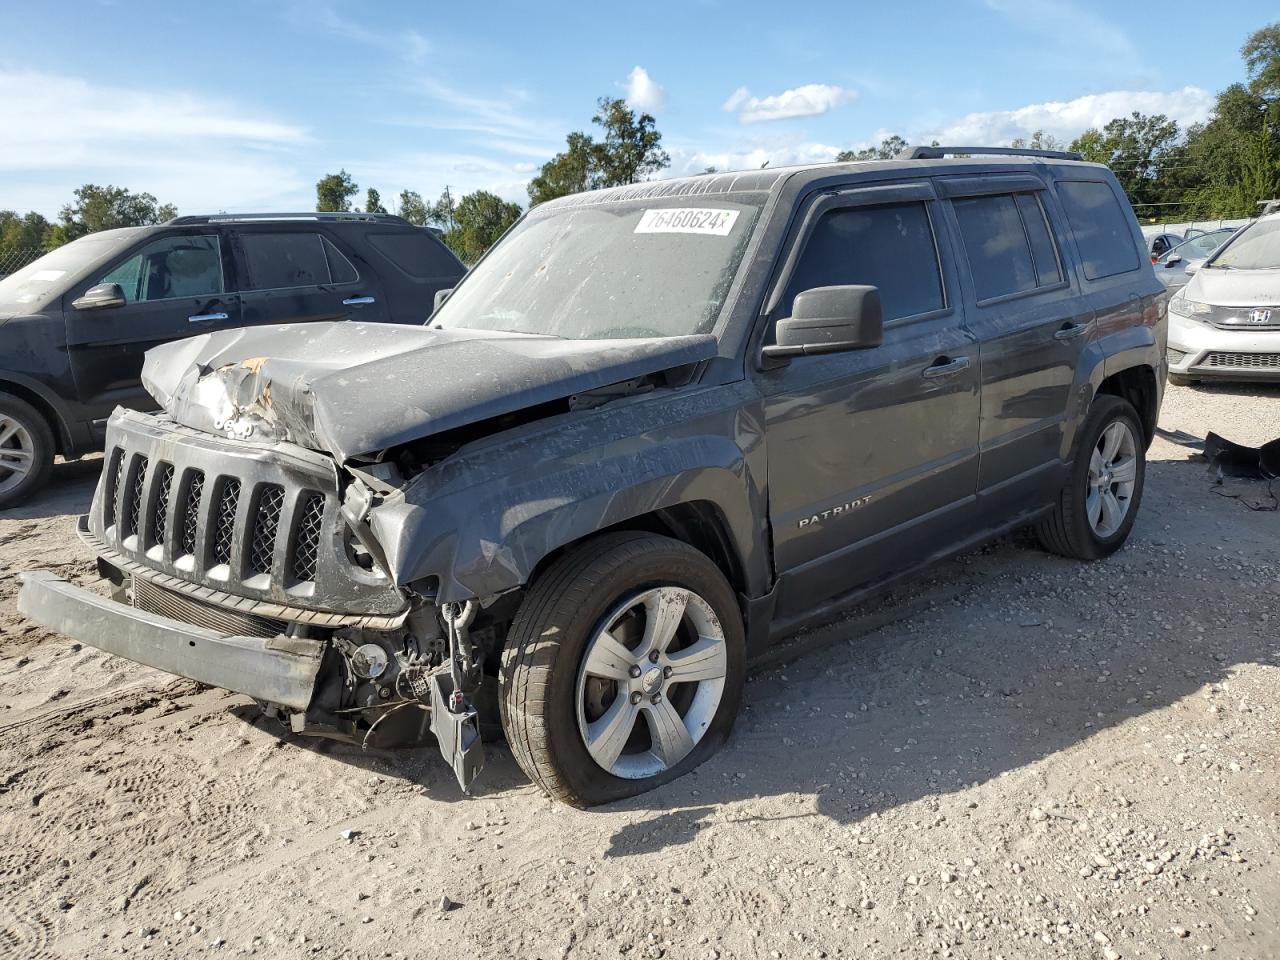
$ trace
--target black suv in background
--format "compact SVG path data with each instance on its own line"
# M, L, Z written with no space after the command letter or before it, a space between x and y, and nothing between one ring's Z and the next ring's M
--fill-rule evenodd
M74 456L101 449L106 419L116 405L150 410L156 406L139 381L145 351L160 343L233 328L353 318L374 322L423 323L431 313L436 292L453 287L466 269L437 236L398 217L384 214L284 214L181 216L161 225L103 231L62 246L0 282L0 507L12 505L40 487L55 454Z

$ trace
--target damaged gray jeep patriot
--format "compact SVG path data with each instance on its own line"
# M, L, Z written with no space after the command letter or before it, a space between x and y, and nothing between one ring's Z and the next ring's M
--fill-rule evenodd
M901 159L710 175L572 195L534 208L470 272L422 327L340 322L219 331L151 350L142 376L161 413L117 409L109 424L104 472L80 533L96 553L111 596L79 589L49 572L26 573L19 606L32 619L113 654L250 696L295 732L382 745L435 738L465 789L482 766L481 721L495 717L523 771L555 798L585 806L640 793L691 770L724 742L739 707L747 661L772 641L956 552L1026 524L1048 550L1088 561L1119 549L1134 523L1166 372L1164 300L1132 212L1109 170L1062 154L919 147Z

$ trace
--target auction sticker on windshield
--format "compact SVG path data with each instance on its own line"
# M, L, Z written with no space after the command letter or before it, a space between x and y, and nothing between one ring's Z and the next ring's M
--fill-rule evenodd
M650 233L678 233L726 236L731 232L740 211L735 210L708 208L665 208L645 210L634 230L635 234Z

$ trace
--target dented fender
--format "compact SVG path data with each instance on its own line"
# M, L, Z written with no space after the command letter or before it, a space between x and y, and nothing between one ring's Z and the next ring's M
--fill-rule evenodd
M604 529L659 509L696 501L713 505L754 597L767 591L770 576L764 520L766 516L763 420L754 388L744 383L662 392L558 417L471 445L419 475L399 493L370 510L369 523L384 550L393 578L404 586L436 577L440 602L500 594L526 584L540 561L553 551Z

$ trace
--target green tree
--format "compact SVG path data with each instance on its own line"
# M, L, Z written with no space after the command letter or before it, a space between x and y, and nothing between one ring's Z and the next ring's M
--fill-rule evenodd
M384 214L388 212L381 202L379 191L372 187L369 187L366 192L365 213Z
M653 116L647 113L635 113L622 99L605 97L597 101L597 112L591 120L602 129L602 139L596 140L589 134L577 131L566 136L566 149L548 161L528 186L531 205L576 192L639 182L647 179L670 165L670 157L661 145L662 138Z
M425 226L428 219L428 209L421 195L417 192L405 189L400 193L398 201L398 214L416 226Z
M1015 138L1008 146L1017 149L1029 148L1035 150L1063 150L1063 144L1056 138L1050 134L1046 134L1043 130L1036 130L1029 140L1025 138Z
M351 210L351 201L358 191L358 186L343 168L338 173L325 175L316 184L317 203L316 208L317 212L345 212Z
M843 150L835 156L835 162L843 162L893 159L910 144L901 136L894 134L882 140L881 144L876 147L869 147L858 150Z
M1241 55L1244 60L1249 81L1249 90L1257 96L1270 100L1280 98L1280 21L1263 27L1251 34L1241 49Z
M1073 142L1070 149L1080 152L1086 160L1108 164L1135 207L1161 202L1164 192L1160 179L1162 164L1171 160L1179 139L1178 125L1164 114L1147 116L1135 111L1130 117L1113 119L1100 131L1091 128Z
M453 198L450 188L446 185L437 201L428 208L427 220L430 224L447 233L456 229L458 225L456 216L458 203Z
M60 213L61 223L53 235L62 242L73 240L86 234L102 230L162 223L176 216L178 210L171 204L160 204L154 196L148 193L134 193L125 188L85 184L74 191L74 201L63 206Z
M489 191L480 190L464 196L457 204L455 214L455 226L446 232L445 241L456 254L467 264L474 264L522 213L519 205L505 201Z
M21 216L10 210L0 210L0 258L7 252L30 251L49 249L48 244L53 226L44 216L36 212L30 212Z

